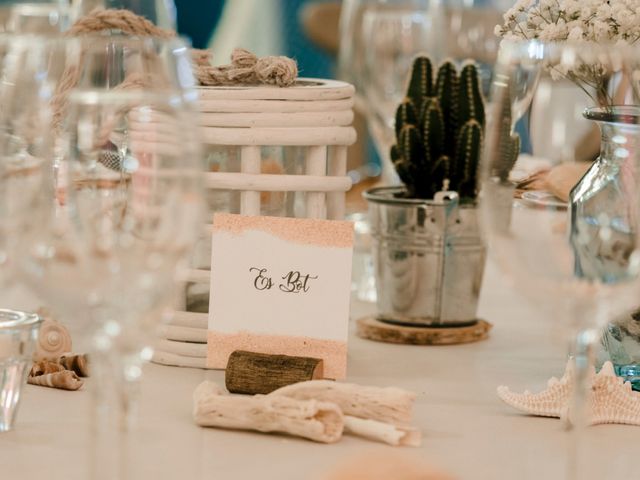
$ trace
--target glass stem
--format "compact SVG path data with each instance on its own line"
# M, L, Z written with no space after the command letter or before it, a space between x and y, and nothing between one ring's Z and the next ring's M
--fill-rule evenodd
M588 416L591 392L591 376L593 372L595 357L594 353L596 344L600 337L600 329L589 328L578 331L573 342L572 355L574 366L574 388L567 416L567 427L571 429L569 442L570 450L567 464L568 468L567 476L568 480L585 480L588 473L585 436L585 431L589 424Z
M132 351L127 348L127 342L120 336L113 337L102 331L95 335L92 362L93 405L92 410L92 465L91 479L96 480L128 479L128 452L127 446L128 438L136 426L138 398L140 389L141 367L142 362L139 349Z

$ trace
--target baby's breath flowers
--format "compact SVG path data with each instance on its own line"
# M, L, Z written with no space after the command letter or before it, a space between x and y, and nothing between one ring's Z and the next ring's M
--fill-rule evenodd
M515 5L503 15L504 23L495 27L495 34L509 40L528 40L535 39L547 42L585 42L620 45L630 45L640 40L640 0L518 0ZM611 105L613 101L607 89L610 72L606 65L583 61L574 63L571 67L553 62L547 65L553 78L565 77L577 84L597 103Z

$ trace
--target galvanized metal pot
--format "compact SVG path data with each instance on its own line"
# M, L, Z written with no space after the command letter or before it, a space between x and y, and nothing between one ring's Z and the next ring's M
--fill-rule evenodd
M380 187L368 190L364 195L369 204L369 213L373 243L373 255L377 295L378 319L394 323L429 326L457 326L475 323L477 308L484 268L486 250L480 236L476 209L474 205L459 205L456 192L440 192L433 201L403 198L404 187Z

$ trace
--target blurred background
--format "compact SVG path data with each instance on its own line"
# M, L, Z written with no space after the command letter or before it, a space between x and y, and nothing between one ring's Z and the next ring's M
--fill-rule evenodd
M416 54L426 50L429 55L479 58L479 49L492 53L498 45L492 29L500 19L500 13L510 6L511 0L81 0L31 0L26 2L0 0L0 23L7 29L26 31L63 30L77 17L99 6L107 8L127 8L146 17L161 27L174 29L189 39L195 48L210 48L213 52L214 63L227 63L233 47L243 47L259 55L286 55L297 60L301 77L338 78L354 83L358 91L355 125L359 140L349 151L349 170L354 183L366 186L382 175L387 183L395 181L392 169L384 170L393 125L393 112L401 97L410 61ZM437 52L430 49L443 34L450 37L446 43L456 46L458 51ZM367 108L368 104L379 105L376 111ZM442 13L444 19L434 19Z

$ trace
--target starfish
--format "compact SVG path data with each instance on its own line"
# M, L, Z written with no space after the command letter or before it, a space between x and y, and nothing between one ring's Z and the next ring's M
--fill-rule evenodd
M590 384L590 392L588 402L587 417L589 425L604 424L615 424L640 425L640 393L633 391L630 383L615 375L612 363L608 360L597 374L592 368L588 375ZM569 359L564 376L560 379L553 377L548 381L547 389L537 393L526 391L521 394L512 392L505 386L498 387L497 391L498 395L504 402L518 410L534 416L554 417L569 420L571 416L570 408L573 389L574 366L573 361Z

